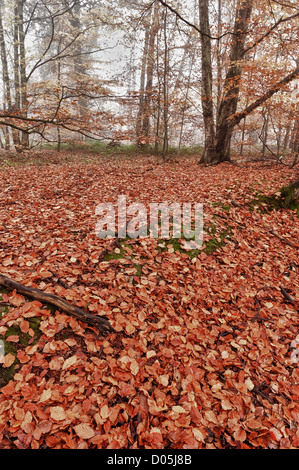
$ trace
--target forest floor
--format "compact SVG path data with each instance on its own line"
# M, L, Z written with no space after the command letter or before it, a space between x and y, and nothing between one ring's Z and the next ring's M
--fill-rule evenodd
M0 369L0 448L108 448L112 449L299 448L299 368L299 323L298 312L299 290L299 220L295 210L286 209L267 211L259 196L275 194L295 177L295 171L286 166L243 162L238 165L199 166L195 157L182 158L178 163L165 163L152 156L131 157L83 155L49 152L31 158L14 160L2 156L0 163L0 273L20 283L57 295L95 315L106 316L115 332L104 335L96 329L38 301L1 288L0 336L5 342L5 357ZM105 202L116 203L119 194L127 195L127 203L140 202L148 206L150 202L201 202L204 206L204 244L200 249L187 252L179 241L147 238L121 240L120 245L109 250L110 241L98 238L95 233L97 204Z

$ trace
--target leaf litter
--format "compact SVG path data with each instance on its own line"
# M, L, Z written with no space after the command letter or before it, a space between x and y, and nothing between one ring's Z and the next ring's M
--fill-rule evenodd
M299 224L294 211L285 210L263 213L247 208L253 192L258 188L265 194L272 194L292 178L291 170L285 167L262 168L255 165L244 168L224 164L216 167L202 167L189 159L178 164L159 164L153 159L143 157L138 161L105 161L100 164L70 164L35 166L0 170L2 186L13 186L0 200L1 227L0 272L26 285L57 295L96 315L105 315L117 332L101 337L96 330L60 312L51 310L37 301L31 301L14 291L2 294L2 300L9 303L9 309L0 322L0 334L16 350L6 353L2 370L14 367L14 375L0 390L0 448L150 448L154 449L247 448L299 448L298 364L292 360L292 343L298 334L298 304L290 304L281 294L281 286L298 301L298 249L273 236L265 227L270 227L286 239L294 242L298 241ZM162 248L157 240L149 239L124 240L119 251L109 251L109 241L97 238L94 231L96 221L95 208L101 202L116 202L118 194L126 194L129 202L204 202L205 246L193 258L172 243ZM30 320L39 318L40 336L36 339ZM214 239L219 242L213 252L203 249ZM229 233L224 239L221 235L229 224ZM114 256L100 256L104 249Z

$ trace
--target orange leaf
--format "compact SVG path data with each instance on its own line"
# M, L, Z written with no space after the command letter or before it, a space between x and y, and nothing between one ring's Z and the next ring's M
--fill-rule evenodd
M4 357L4 362L3 367L9 367L13 364L15 360L15 356L13 354L9 353Z
M18 335L10 335L12 336L8 336L6 339L6 341L11 342L18 342L20 338L19 337Z
M81 424L75 426L74 429L76 433L80 438L85 439L92 439L90 438L94 437L95 433L92 428L85 423L81 423Z
M110 412L109 411L109 407L106 405L105 405L101 408L100 412L101 418L105 420L109 417Z
M51 407L50 410L51 418L56 421L61 421L66 419L66 415L63 407L59 406L53 406L55 407Z

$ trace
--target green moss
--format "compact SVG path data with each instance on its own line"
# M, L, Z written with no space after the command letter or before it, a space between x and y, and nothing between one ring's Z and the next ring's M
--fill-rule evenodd
M216 202L211 204L215 207L221 207L225 212L229 212L231 207L230 205L222 203L223 202Z
M120 251L120 253L117 253L114 251L106 253L104 257L103 256L103 260L107 261L112 260L123 258L124 258L124 252L122 248Z
M1 306L0 304L0 318L8 313L9 309L9 307L7 306Z
M205 247L202 251L207 254L211 254L217 250L218 249L225 245L225 240L230 238L232 231L232 227L228 225L228 224L224 222L226 228L225 228L217 233L217 228L215 224L211 221L210 225L205 227L205 231L208 235L212 235L214 236L208 240L204 243ZM217 239L214 235L218 234L216 235L218 235ZM217 215L213 216L217 218Z
M169 245L173 245L172 246L175 252L178 252L186 254L191 258L197 257L200 252L200 250L196 249L188 250L184 249L181 244L180 239L172 238L169 239L158 239L158 246L159 252L162 252L166 251ZM186 239L188 241L192 241L190 240Z
M219 242L216 238L212 238L205 243L204 253L208 254L212 254L214 252L220 247L224 245L224 243L223 241Z
M13 377L15 373L15 369L17 364L18 364L18 360L16 358L15 360L11 366L9 367L4 368L4 367L0 365L0 388L8 383ZM4 337L0 337L0 339L4 341L5 355L9 354L9 353L16 357L17 353L17 349L15 343L12 343L7 341L6 342Z
M42 333L41 332L39 328L41 319L41 317L35 317L28 319L29 323L29 327L35 332L34 337L31 336L27 333L23 333L20 328L19 324L15 322L15 323L8 328L4 336L4 340L6 340L9 336L13 336L15 335L19 337L19 342L22 346L27 346L29 342L33 337L33 341L31 341L31 344L34 344L38 340ZM6 342L6 343L11 344L10 342ZM14 344L18 344L19 343L14 343Z
M29 344L33 345L37 342L42 334L39 328L41 320L41 317L35 317L28 319L29 327L35 332L33 337L28 334L21 331L20 326L16 322L8 328L4 335L0 337L0 339L4 341L5 353L6 355L10 353L15 356L15 360L13 364L8 368L4 368L0 366L0 387L6 385L14 376L17 367L19 363L17 357L17 353L19 349L21 349ZM15 343L16 342L7 341L7 337L15 335L19 337L19 341Z
M136 270L136 276L140 278L142 273L142 266L137 264L134 264L134 266Z

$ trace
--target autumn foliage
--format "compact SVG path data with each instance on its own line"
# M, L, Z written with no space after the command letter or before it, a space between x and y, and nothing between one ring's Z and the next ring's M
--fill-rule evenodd
M298 218L293 210L261 212L259 208L252 209L249 203L259 191L271 195L291 179L292 171L285 166L267 168L260 165L203 167L190 159L178 165L158 162L153 158L142 157L138 162L126 159L84 163L2 168L0 172L1 188L8 190L0 195L0 272L26 285L58 295L95 315L104 315L117 332L103 336L97 330L41 303L19 295L16 291L3 293L1 301L10 305L0 321L0 334L13 349L5 355L2 372L14 366L14 375L0 390L0 447L7 449L20 448L112 449L299 448L298 364L291 359L292 345L298 333ZM204 202L205 235L203 248L192 257L173 243L148 238L126 241L109 252L109 241L97 238L94 231L96 221L95 208L99 202L116 202L118 194L125 194L131 202L187 201ZM289 303L281 292L282 286L295 301ZM39 321L38 335L31 322L36 317ZM102 256L105 246L109 253ZM280 239L268 229L280 235Z

